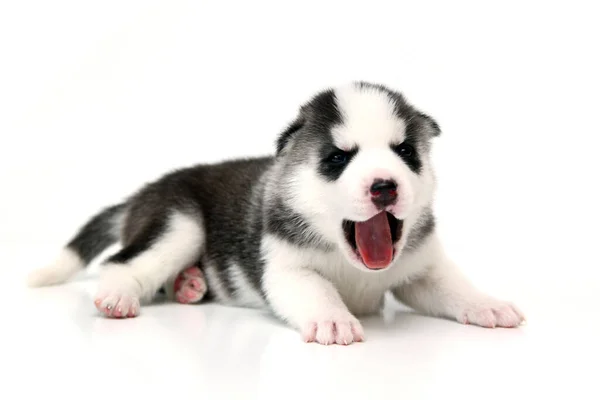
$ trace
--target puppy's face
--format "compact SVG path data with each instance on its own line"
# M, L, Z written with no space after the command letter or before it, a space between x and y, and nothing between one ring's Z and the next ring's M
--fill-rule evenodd
M433 193L434 179L429 160L430 139L440 133L435 122L409 105L400 94L381 86L358 83L352 85L320 93L302 108L299 117L279 139L278 154L286 160L286 189L290 205L307 217L325 238L338 246L351 264L363 270L382 270L391 265L399 256L406 243L410 229L414 225L424 208L430 204Z

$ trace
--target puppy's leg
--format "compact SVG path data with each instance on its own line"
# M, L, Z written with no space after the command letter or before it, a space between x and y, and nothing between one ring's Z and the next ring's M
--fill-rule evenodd
M345 345L364 340L363 328L357 318L351 314L333 284L318 273L302 265L297 258L286 249L287 246L274 239L267 238L267 259L263 279L263 286L268 302L275 313L296 328L300 330L305 341L310 342L315 341L322 344L338 344Z
M423 252L421 259L429 268L425 275L413 281L394 288L393 293L398 300L420 312L429 315L457 319L460 323L471 324L492 328L497 326L504 327L516 327L524 321L524 315L516 306L508 302L499 300L481 292L471 284L451 260L444 253L438 240L435 236L419 251Z
M97 308L107 316L112 317L132 317L138 315L140 303L150 301L159 288L185 268L190 265L198 259L200 249L204 242L204 231L198 219L180 212L174 211L168 217L165 224L152 223L137 232L135 237L119 252L106 261L95 302Z

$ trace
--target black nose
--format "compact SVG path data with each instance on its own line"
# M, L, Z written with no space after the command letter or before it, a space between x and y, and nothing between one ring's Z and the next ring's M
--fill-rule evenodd
M397 189L397 185L394 181L390 180L385 180L377 179L372 185L370 189L372 195L374 196L391 192L395 192Z
M372 198L373 203L380 209L384 208L387 206L395 203L397 198L397 184L392 180L383 180L379 179L374 182L370 188L370 191Z

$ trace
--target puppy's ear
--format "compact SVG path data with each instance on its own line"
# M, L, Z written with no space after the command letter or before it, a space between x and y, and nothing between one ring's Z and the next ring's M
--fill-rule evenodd
M419 117L423 120L424 125L432 137L436 137L441 135L441 129L438 123L431 117L430 116L423 113L419 113Z
M285 148L289 142L298 131L303 128L305 124L305 118L301 113L279 136L277 140L276 147L276 154L279 155Z

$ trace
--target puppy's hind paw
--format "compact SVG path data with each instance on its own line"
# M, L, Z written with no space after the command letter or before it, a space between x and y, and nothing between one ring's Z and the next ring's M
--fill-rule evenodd
M125 318L136 317L140 311L140 284L130 275L129 270L123 267L115 267L105 270L99 286L98 292L94 299L94 303L97 309L108 318Z
M176 301L183 304L191 304L200 302L206 293L207 291L207 285L203 273L199 267L189 267L178 275L174 283L174 293Z
M136 297L132 297L127 295L121 295L117 293L113 293L106 296L100 296L95 299L94 303L97 309L106 316L110 318L130 318L135 317L139 314L140 306L139 301Z

